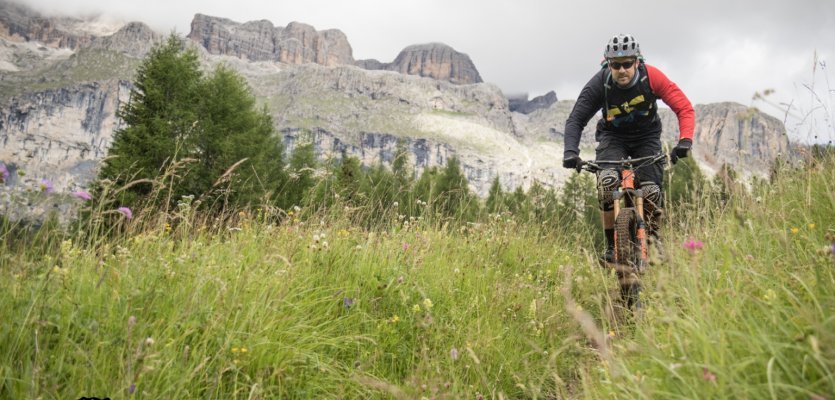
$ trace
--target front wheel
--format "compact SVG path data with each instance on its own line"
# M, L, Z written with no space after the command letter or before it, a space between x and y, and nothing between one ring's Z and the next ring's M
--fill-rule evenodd
M642 221L634 208L625 208L620 211L615 222L615 260L622 298L629 308L640 309L639 295L641 290L640 272L645 266L645 238L639 235L639 230L642 226Z

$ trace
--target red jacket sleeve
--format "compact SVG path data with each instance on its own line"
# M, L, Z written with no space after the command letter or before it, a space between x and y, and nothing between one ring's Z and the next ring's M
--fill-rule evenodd
M658 69L650 65L646 65L647 72L649 77L651 90L666 104L674 111L678 119L680 134L679 139L688 139L692 140L695 126L695 112L691 103L680 88Z

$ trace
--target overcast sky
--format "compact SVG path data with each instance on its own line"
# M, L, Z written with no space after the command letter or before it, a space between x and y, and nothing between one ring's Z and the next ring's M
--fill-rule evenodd
M771 88L777 91L768 97L772 103L792 103L802 115L820 104L803 85L812 85L832 116L835 76L824 65L835 66L835 0L634 0L630 1L492 0L112 0L16 0L48 14L88 15L98 13L121 20L139 20L164 34L174 30L183 35L188 34L193 14L199 13L228 18L238 22L265 19L280 27L296 21L313 25L317 30L338 29L346 33L356 59L374 58L384 62L391 62L406 45L441 41L470 56L485 81L498 85L506 94L529 93L532 97L554 90L559 99L573 99L597 69L607 40L615 33L631 33L637 38L648 62L660 68L683 89L693 103L732 101L754 106L783 118L783 112L764 102L752 102L753 93ZM823 134L833 136L831 126Z

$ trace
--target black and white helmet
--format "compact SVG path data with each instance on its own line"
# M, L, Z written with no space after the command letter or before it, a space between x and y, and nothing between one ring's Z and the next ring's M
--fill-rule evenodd
M605 58L607 59L619 57L639 57L641 56L639 44L631 34L619 34L612 37L607 44L604 54Z

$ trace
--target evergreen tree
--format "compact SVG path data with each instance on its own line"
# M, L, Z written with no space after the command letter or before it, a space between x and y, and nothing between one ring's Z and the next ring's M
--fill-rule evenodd
M129 102L116 113L126 127L115 131L113 142L98 177L99 181L106 179L113 181L116 187L123 187L129 182L143 179L152 180L159 176L161 168L185 157L183 142L197 120L198 89L202 78L196 51L192 50L182 51L182 41L173 33L166 42L154 47L138 68ZM119 204L131 206L154 189L150 184L136 184L120 192Z
M356 205L360 201L359 196L364 186L364 176L359 159L353 156L346 156L344 153L340 165L336 172L335 190L338 195L347 202Z
M467 180L461 169L459 160L453 156L448 161L444 169L437 179L436 189L438 194L436 210L441 212L444 216L457 216L466 219L470 219L474 217L478 210L474 196L470 193Z
M499 213L504 210L504 194L500 182L498 174L494 179L489 190L487 198L485 204L486 211L491 214Z
M299 144L295 147L290 157L288 182L286 187L281 206L287 208L295 206L301 206L304 202L305 197L308 193L316 184L314 173L317 166L313 145L311 142Z
M182 40L172 33L166 42L153 48L138 70L130 100L118 113L127 126L115 133L113 143L98 179L110 179L120 188L139 178L164 184L168 191L167 197L173 203L188 194L221 200L223 205L241 206L263 200L274 200L285 181L281 143L275 136L271 119L266 110L256 111L256 101L242 77L229 68L220 66L206 79L201 72L196 51L192 49L184 50ZM129 185L120 191L118 200L121 205L135 206L145 199L160 205L162 200L146 198L154 189L149 183ZM165 182L159 182L159 178L165 169L187 158L191 161L178 168Z
M193 134L189 138L188 145L189 155L200 160L193 177L188 180L191 193L201 194L206 193L218 182L217 188L225 186L230 189L224 195L225 200L238 205L252 204L262 200L275 201L286 181L283 156L283 146L275 134L271 117L265 107L257 112L256 101L243 77L227 67L219 66L201 86L199 108L199 121ZM237 164L234 170L226 175L230 168Z
M669 173L665 175L665 187L668 194L665 207L675 207L684 206L691 204L691 200L699 196L706 183L704 175L693 157L679 159L676 165L672 167Z

